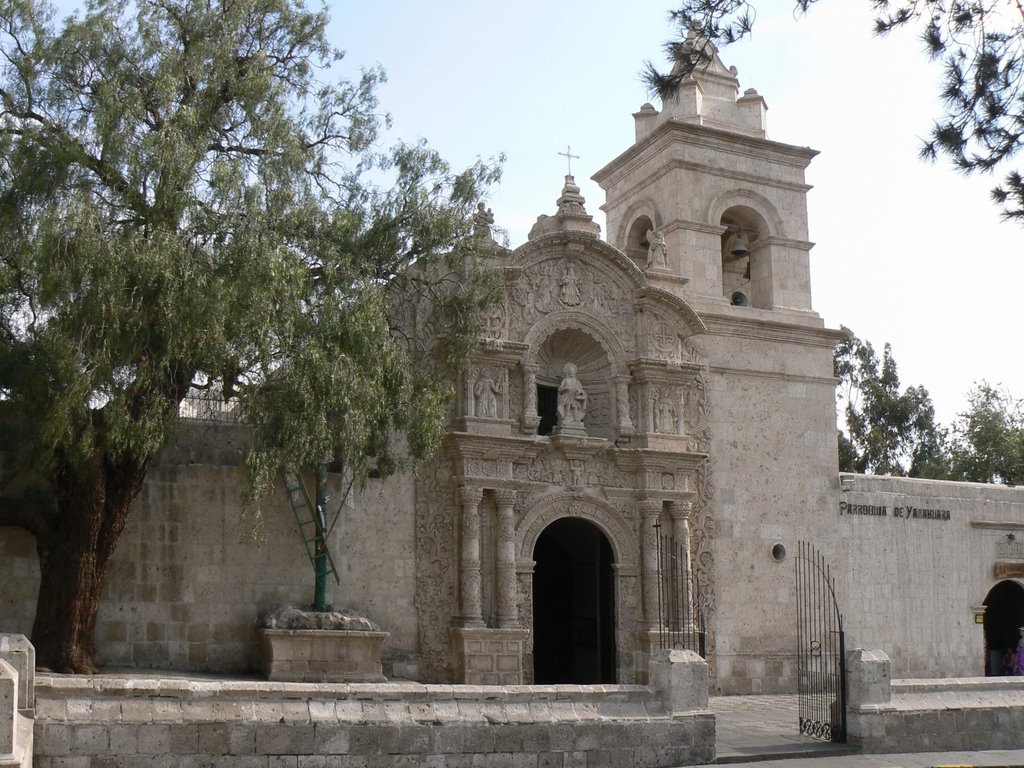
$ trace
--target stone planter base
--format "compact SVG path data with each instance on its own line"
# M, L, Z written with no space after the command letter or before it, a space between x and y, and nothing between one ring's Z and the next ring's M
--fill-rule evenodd
M522 628L452 628L453 649L456 663L456 673L463 683L473 685L522 685L524 675L523 663L524 647L529 631Z
M262 671L268 680L304 682L385 682L381 664L381 646L391 633L379 631L301 629L261 629L263 653Z

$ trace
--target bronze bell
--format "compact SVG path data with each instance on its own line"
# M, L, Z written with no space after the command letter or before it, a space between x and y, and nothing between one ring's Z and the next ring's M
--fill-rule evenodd
M742 235L737 235L730 251L732 256L739 257L748 256L750 252L748 247Z

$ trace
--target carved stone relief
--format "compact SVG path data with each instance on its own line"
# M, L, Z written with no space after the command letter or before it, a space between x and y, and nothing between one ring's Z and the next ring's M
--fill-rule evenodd
M679 323L673 323L671 318L652 311L650 315L650 321L648 335L648 352L652 358L664 360L673 365L684 363L699 362L701 353L695 342L691 339L680 336L677 329Z
M582 469L574 470L570 463L560 454L540 451L534 459L515 462L513 466L513 479L521 481L528 481L558 486L612 487L627 488L633 484L629 476L618 468L607 454L600 452L589 457L582 465Z
M583 261L552 258L533 265L523 271L516 283L510 289L507 300L508 333L513 338L523 338L529 329L542 317L557 311L573 310L598 315L624 339L631 337L632 289L625 283L620 283Z
M653 417L653 427L655 432L666 434L685 434L687 429L683 409L683 396L681 387L663 386L651 387L651 410Z
M508 410L508 394L509 374L508 369L502 366L471 366L466 373L466 415L491 419L507 418Z
M697 495L691 514L691 547L693 554L693 568L701 587L701 595L707 626L714 627L712 616L715 610L716 591L714 580L714 548L715 523L710 504L714 491L713 469L710 462L703 462L698 468L693 488ZM710 407L707 396L707 381L705 372L701 371L698 377L689 383L687 399L687 418L691 435L696 439L699 452L710 453L712 437L710 426Z
M416 492L416 601L421 659L421 671L424 681L438 682L453 680L453 674L448 631L457 610L456 601L457 564L455 554L456 531L454 527L460 512L454 498L454 491L451 485L452 470L450 462L441 455L424 466L418 476Z
M484 334L486 338L493 339L502 339L506 338L506 323L505 310L503 306L499 304L490 308L484 315Z

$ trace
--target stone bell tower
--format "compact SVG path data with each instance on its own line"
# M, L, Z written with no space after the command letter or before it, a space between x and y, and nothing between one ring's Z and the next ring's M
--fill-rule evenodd
M708 657L716 690L731 694L795 690L795 601L792 560L799 540L828 537L838 500L835 401L832 349L840 334L827 328L812 308L805 171L817 151L767 139L765 100L752 88L741 93L736 68L725 66L711 45L709 62L682 82L660 111L645 103L635 115L635 143L592 176L605 191L609 243L642 269L651 286L678 296L695 310L708 331L695 341L708 370L706 464L695 509L713 523L711 547L697 555L709 630Z
M723 302L766 310L807 312L811 307L808 233L804 171L817 151L767 140L766 135L766 101L752 88L741 94L736 67L726 68L712 45L709 65L684 80L659 113L649 102L634 114L636 140L634 145L593 176L607 193L606 204L609 242L645 266L652 246L646 233L652 231L663 237L669 257L663 286L686 283L686 294L710 308Z

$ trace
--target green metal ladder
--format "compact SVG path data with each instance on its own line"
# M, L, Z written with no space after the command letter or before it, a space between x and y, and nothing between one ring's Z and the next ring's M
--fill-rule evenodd
M333 575L336 583L340 584L340 579L332 555L326 545L326 532L322 530L315 508L298 474L281 469L281 473L289 501L296 520L299 532L311 563L315 569L317 553L316 548L318 539L325 542L324 546L327 562L327 574Z

